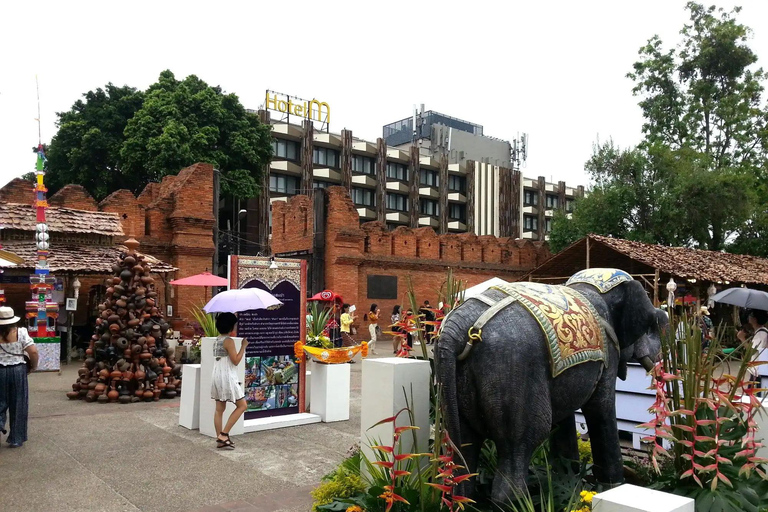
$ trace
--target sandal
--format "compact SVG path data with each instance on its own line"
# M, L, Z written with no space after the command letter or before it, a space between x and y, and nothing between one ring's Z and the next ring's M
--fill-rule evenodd
M222 440L218 438L216 439L217 445L217 449L226 448L230 448L234 449L235 447L234 445L229 438Z
M229 441L229 447L230 445L233 449L235 446L235 445L231 440L229 434L224 432L221 432L220 435L223 436L227 438L226 440ZM218 437L217 440L219 440Z

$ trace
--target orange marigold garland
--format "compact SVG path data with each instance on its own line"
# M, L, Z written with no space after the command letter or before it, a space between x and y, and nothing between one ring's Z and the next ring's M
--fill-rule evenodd
M367 357L368 355L368 343L364 341L361 344L362 347L361 352L362 357Z
M296 359L296 363L301 365L304 361L304 345L302 341L297 341L294 345L294 352Z

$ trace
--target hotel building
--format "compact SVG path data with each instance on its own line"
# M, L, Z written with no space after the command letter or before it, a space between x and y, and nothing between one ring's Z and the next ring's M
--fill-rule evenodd
M478 235L546 240L554 211L559 208L571 211L574 199L584 194L584 186L570 187L563 182L549 183L542 177L535 179L525 178L519 170L513 169L512 147L509 142L484 135L482 126L431 111L423 112L416 120L419 130L413 131L414 117L384 125L383 136L374 142L356 138L350 129L335 133L318 130L313 121L304 119L299 123L288 120L274 121L270 111L260 110L256 113L264 122L272 124L274 156L261 186L270 192L248 201L240 235L242 239L257 241L250 249L243 247L242 252L255 253L254 247L268 247L271 227L271 203L299 194L311 194L315 189L338 185L348 188L361 222L380 221L392 229L398 226L432 227L438 234L472 232ZM231 211L240 211L240 205L230 207Z

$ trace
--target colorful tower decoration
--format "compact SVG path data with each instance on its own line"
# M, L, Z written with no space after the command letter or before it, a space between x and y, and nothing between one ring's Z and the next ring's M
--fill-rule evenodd
M58 304L52 301L52 294L55 278L49 272L48 260L49 250L49 235L46 222L45 211L48 206L46 195L47 190L44 185L44 166L45 158L43 146L39 143L37 153L35 195L36 219L36 229L35 238L37 249L37 261L34 274L30 278L30 285L32 292L32 300L26 303L27 316L30 333L33 337L42 338L47 338L56 336L55 325L55 320L58 316ZM54 320L49 327L49 318Z

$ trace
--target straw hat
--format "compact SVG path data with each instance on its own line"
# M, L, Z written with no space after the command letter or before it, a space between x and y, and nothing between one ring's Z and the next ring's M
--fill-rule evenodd
M19 322L20 318L14 315L13 309L9 307L0 307L0 325L4 325L13 324Z
M710 315L708 308L706 306L702 306L700 309L700 314L707 316L711 316Z

